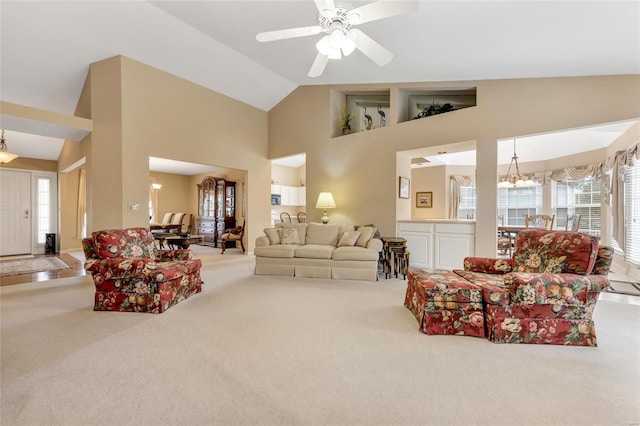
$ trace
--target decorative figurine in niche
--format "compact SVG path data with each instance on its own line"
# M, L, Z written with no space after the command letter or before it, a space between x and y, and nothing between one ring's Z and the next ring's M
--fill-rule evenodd
M352 117L350 112L346 106L344 106L341 113L341 117L338 121L338 124L341 128L342 134L345 135L350 133L352 129L351 128L351 121Z
M380 126L378 127L384 127L386 124L386 117L385 113L382 109L381 105L378 105L378 112L380 116Z
M364 121L366 130L371 130L373 127L373 121L371 116L367 114L367 107L364 107Z
M418 115L413 118L417 119L448 112L453 111L454 107L450 103L446 103L442 105L436 104L434 100L432 104L427 108L423 109Z

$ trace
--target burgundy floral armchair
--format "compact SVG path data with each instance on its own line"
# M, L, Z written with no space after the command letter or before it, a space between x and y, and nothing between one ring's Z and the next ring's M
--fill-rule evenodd
M610 285L607 277L613 257L613 248L600 245L597 238L582 233L541 230L528 230L519 232L513 257L509 259L467 257L464 262L464 270L454 270L456 274L482 287L488 340L498 343L525 343L597 346L594 323L592 317L599 293Z
M201 291L201 279L200 275L201 263L200 259L192 259L191 250L156 250L153 237L148 228L130 228L98 231L93 233L91 238L83 238L83 247L86 259L84 268L92 274L96 290L93 310L161 313L172 306Z

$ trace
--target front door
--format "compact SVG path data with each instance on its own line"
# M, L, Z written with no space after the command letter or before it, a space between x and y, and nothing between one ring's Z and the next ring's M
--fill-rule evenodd
M8 170L0 170L0 256L10 255L31 254L31 173L27 172Z

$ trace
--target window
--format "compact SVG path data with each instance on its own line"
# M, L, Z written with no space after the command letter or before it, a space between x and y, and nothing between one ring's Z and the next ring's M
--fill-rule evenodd
M542 185L538 185L531 187L524 187L498 188L497 199L498 199L497 214L504 217L504 224L507 226L525 226L525 216L541 213L542 209Z
M46 178L37 178L37 240L38 244L44 244L46 240L46 233L49 233L51 229L51 206L50 179Z
M625 257L627 261L635 265L640 265L640 161L637 161L633 166L625 168L625 197L624 201L625 211L625 240L626 244Z
M476 215L476 188L473 186L460 186L460 201L458 211L457 219L466 220L471 219L475 219Z
M577 214L581 215L579 231L588 233L595 236L600 236L600 224L601 196L600 181L592 177L588 177L580 180L569 180L561 182L552 181L552 209L556 217L555 222L555 228L565 230L567 216L573 214Z

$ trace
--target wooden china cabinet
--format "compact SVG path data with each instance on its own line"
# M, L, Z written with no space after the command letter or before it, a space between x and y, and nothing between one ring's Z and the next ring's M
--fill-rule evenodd
M220 247L221 237L225 229L235 227L235 182L208 176L198 185L198 216L196 220L198 235L203 236L203 244ZM227 248L235 246L235 242L227 242Z

